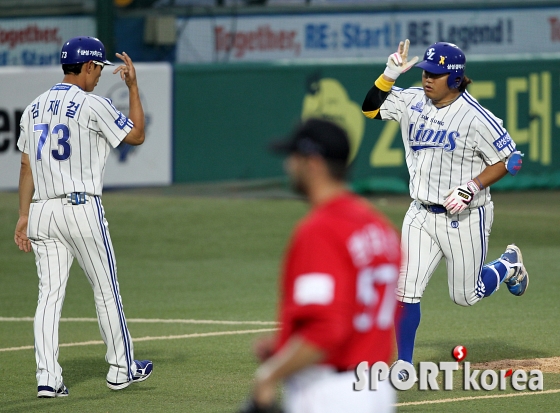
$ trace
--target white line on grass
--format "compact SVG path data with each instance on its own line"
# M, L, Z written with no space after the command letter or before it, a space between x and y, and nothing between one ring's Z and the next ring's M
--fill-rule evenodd
M276 331L276 328L269 328L267 329L242 330L202 333L197 333L180 335L160 336L152 337L150 336L137 338L133 338L133 342L167 340L204 337L234 335L258 333ZM64 343L59 345L59 347L68 347L83 346L104 344L104 342L100 340L92 341L70 343ZM7 352L34 349L34 346L20 346L22 347L0 348L0 352Z
M180 335L160 336L153 337L149 336L137 338L133 338L133 342L167 340L193 338L219 336L247 334L269 332L279 330L276 328L243 330L202 333L197 333ZM452 398L428 401L424 401L397 403L395 407L434 404L463 401L472 401L486 399L512 397L545 394L559 393L560 389L554 389L537 392L531 392L515 393L500 395L490 395L471 397ZM100 340L92 341L70 343L64 343L59 345L59 347L70 347L96 345L105 344ZM32 350L35 346L20 346L22 347L0 348L0 352L8 352L24 350ZM0 320L5 321L2 317Z
M206 320L184 319L156 319L136 318L127 319L127 323L162 323L197 324L210 324L233 325L276 325L278 322L270 321L238 321L216 320ZM9 322L34 321L34 317L0 317L0 322L4 321ZM97 322L97 318L61 318L60 322Z
M484 399L502 398L511 397L546 394L559 393L560 389L552 389L554 390L536 391L532 391L516 393L505 394L499 395L490 395L471 397L467 397L453 398L425 401L410 402L398 403L394 406L400 407L407 406L422 405L443 403L463 401L474 401Z

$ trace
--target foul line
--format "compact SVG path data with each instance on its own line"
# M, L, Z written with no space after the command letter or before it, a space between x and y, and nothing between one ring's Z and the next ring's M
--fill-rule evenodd
M167 340L191 338L206 337L231 335L235 335L256 333L277 331L277 328L270 328L266 329L242 330L216 332L187 334L181 335L159 336L152 337L152 336L133 338L132 342ZM100 345L105 343L99 339L95 341L91 341L59 344L59 347L70 347L94 345ZM34 346L20 346L22 347L0 348L0 352L7 352L25 350L30 350L34 349Z
M554 390L536 391L524 392L499 395L491 395L472 397L465 397L444 399L428 401L408 402L394 404L398 407L420 405L433 404L453 402L466 401L473 401L487 399L513 397L535 395L546 394L559 393L560 389L552 389Z
M194 324L209 324L232 325L276 325L278 322L270 321L238 321L216 320L206 320L184 319L155 319L135 318L127 319L127 323L156 323L160 324L165 323ZM0 322L4 321L9 322L34 321L34 317L0 317ZM61 318L60 322L98 322L97 318Z

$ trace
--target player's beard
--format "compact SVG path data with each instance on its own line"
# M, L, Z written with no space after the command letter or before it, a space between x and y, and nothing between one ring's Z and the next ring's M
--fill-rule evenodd
M306 197L308 196L308 192L304 177L305 177L304 162L303 158L301 156L293 155L286 159L284 164L284 168L289 178L291 189L297 194Z
M291 177L290 180L291 187L294 192L299 195L303 195L303 196L307 197L307 190L306 186L302 180L303 179L299 179L296 177Z
M291 188L296 194L301 195L307 198L308 194L307 186L301 174L293 173L289 175Z

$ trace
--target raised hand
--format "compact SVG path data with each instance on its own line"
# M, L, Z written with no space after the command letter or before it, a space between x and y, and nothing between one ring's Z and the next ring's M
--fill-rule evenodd
M137 82L135 69L132 61L125 51L121 54L116 52L116 56L125 63L120 65L113 71L113 75L114 74L120 73L120 77L124 80L126 84L129 88L132 86L136 85L136 81Z
M390 79L395 80L403 73L409 70L418 60L417 56L413 57L409 62L408 58L408 54L410 42L407 38L405 41L401 41L396 52L390 55L387 62L387 66L383 74Z

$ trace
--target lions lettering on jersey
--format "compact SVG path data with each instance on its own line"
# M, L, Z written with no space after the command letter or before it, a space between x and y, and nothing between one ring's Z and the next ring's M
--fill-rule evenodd
M425 122L417 126L416 122L410 122L408 132L408 139L410 147L414 152L427 149L442 149L448 152L452 152L456 147L456 140L461 134L457 131L449 131L446 129L438 129L446 124L442 121L422 114L424 106L424 104L421 100L409 106L411 110L420 113L411 115L411 120L418 118Z
M413 87L406 89L393 87L380 109L381 118L385 120L394 120L399 122L405 150L405 160L410 177L410 194L413 199L432 204L442 204L449 189L464 184L466 180L479 175L487 166L503 161L515 151L515 144L503 126L503 121L484 108L466 90L451 104L438 109L426 96L422 87ZM471 209L485 204L489 191L485 187L470 204ZM434 175L441 178L433 179Z
M450 131L443 129L435 130L430 128L426 128L426 124L420 124L415 133L414 128L415 124L411 122L409 129L409 135L408 139L412 150L417 151L427 149L436 149L440 148L448 152L453 151L456 147L456 140L460 135L458 131Z

